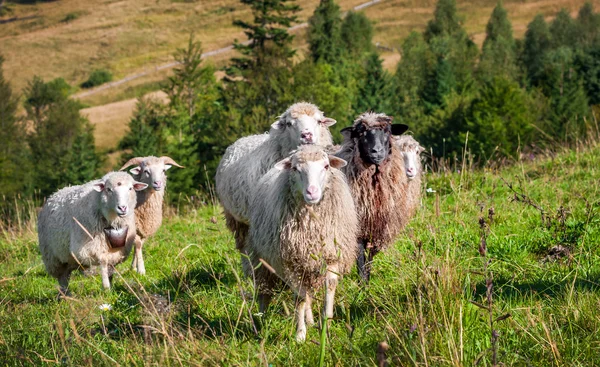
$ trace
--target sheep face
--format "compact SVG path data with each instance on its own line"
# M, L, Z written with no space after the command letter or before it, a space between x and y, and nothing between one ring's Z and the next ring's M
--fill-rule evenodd
M109 174L102 178L100 182L94 184L94 190L101 193L100 198L100 206L102 214L109 222L113 222L116 217L125 217L133 214L136 203L136 196L135 191L144 190L148 185L144 183L136 182L129 174L117 172Z
M321 144L321 129L326 129L337 122L333 119L324 117L322 112L313 105L305 103L298 103L291 106L276 122L271 125L271 133L275 132L284 135L288 135L285 137L293 146L314 144L317 145Z
M421 169L420 155L425 149L411 136L407 135L403 135L403 136L395 138L402 155L407 177L410 180L414 179Z
M139 158L134 158L125 164L121 169L121 170L133 164L139 164L130 170L134 177L135 177L150 187L155 191L160 191L165 189L167 181L166 171L173 166L184 168L184 167L176 163L172 158L164 156L159 158L150 156L151 157Z
M291 156L282 160L275 165L276 168L289 171L290 186L297 194L301 194L307 204L312 205L319 203L322 198L330 176L330 168L340 168L348 164L345 160L328 154L319 148L313 147L302 147Z
M388 157L391 151L391 139L392 135L400 135L409 128L405 125L401 124L391 124L392 118L383 114L364 113L355 121L354 126L341 130L346 139L354 139L359 151L361 160L368 164L381 165Z

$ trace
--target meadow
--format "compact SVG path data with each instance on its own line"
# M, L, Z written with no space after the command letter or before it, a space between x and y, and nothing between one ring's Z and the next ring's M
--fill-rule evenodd
M444 165L426 174L422 206L412 222L388 252L376 258L370 286L361 286L356 270L339 283L335 314L324 335L318 327L309 330L306 344L297 344L294 339L294 297L283 289L264 316L258 313L251 280L243 277L232 235L226 230L220 208L210 196L193 205L171 208L161 230L145 244L146 276L140 276L129 269L129 261L118 266L112 291L102 291L99 276L75 275L71 282L73 297L57 302L57 282L46 274L37 247L35 222L22 222L3 229L0 245L0 365L52 365L269 366L317 366L323 356L325 365L462 366L492 366L494 357L505 366L591 366L600 365L600 283L600 220L599 213L600 147L592 143L558 153L531 154L509 166L488 165L483 169L472 169L467 156L461 166ZM316 315L322 302L315 302ZM36 209L23 207L24 212Z

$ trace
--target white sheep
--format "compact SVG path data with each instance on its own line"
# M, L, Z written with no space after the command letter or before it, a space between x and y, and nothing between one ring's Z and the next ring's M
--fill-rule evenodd
M421 162L421 154L425 149L410 135L403 135L393 137L394 144L399 148L403 158L405 171L408 179L406 191L406 206L404 210L407 215L403 218L408 222L412 217L420 204L422 185L423 168Z
M326 294L324 305L324 316L332 319L335 292L339 276L348 273L356 260L357 254L356 240L358 221L352 197L344 175L339 169L347 164L344 160L327 154L320 146L304 145L291 155L278 163L259 180L250 208L250 231L244 248L252 265L244 264L244 272L255 279L261 313L265 310L278 277L293 289L299 299L296 306L297 322L296 340L304 342L306 335L306 325L314 323L311 305L314 292L326 283ZM274 274L264 266L258 266L263 259L273 270Z
M333 125L336 121L330 118L326 118L316 105L304 102L291 105L271 126L270 133L250 136L239 139L235 143L228 147L218 166L215 179L216 183L216 193L223 207L227 226L234 234L237 248L241 249L248 231L249 205L254 188L261 177L279 161L300 145L309 144L328 146L332 144L332 138L328 128Z
M135 227L134 210L136 203L136 192L145 189L147 184L135 181L129 174L121 172L110 172L101 179L81 185L63 188L48 198L38 216L38 230L39 246L43 261L49 274L58 279L61 294L68 294L68 286L71 272L80 267L86 268L99 264L104 288L110 288L110 281L115 265L122 262L130 253L135 236Z
M129 170L135 180L148 184L148 189L137 192L137 205L135 209L136 228L137 234L135 241L135 249L132 262L132 268L140 274L145 274L145 267L142 252L143 245L147 238L155 234L162 224L163 202L167 181L166 171L173 166L180 168L185 168L175 162L172 158L165 156L159 157L149 156L132 158L120 168L121 171L132 165L137 166Z

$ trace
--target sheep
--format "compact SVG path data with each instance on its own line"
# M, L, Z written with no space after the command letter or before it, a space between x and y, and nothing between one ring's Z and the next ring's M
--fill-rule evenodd
M408 126L401 124L392 124L392 118L382 113L364 112L354 121L353 126L342 129L343 140L342 148L336 155L349 163L342 170L346 175L355 203L359 219L359 234L357 238L359 250L358 263L359 273L366 284L369 280L372 260L377 253L386 249L394 240L406 223L407 178L403 160L398 147L392 143L392 135L400 135L407 130Z
M134 210L136 203L136 192L145 189L147 184L135 181L129 174L119 172L110 172L100 179L82 185L63 188L48 198L38 216L38 231L39 247L47 272L58 280L60 287L59 296L68 294L68 286L71 272L80 267L86 268L99 265L104 289L109 289L115 265L125 260L131 251L135 236L135 227Z
M135 180L148 184L149 189L137 192L137 205L135 209L136 230L137 234L135 240L135 249L131 267L143 276L146 273L142 252L143 245L147 238L155 234L162 224L162 212L163 202L167 181L166 171L173 166L180 168L185 168L175 162L172 158L165 156L159 157L149 156L132 158L120 168L120 172L130 166L135 165L135 167L129 170Z
M422 184L421 178L423 173L420 154L425 150L411 135L402 135L393 137L394 144L398 147L402 155L406 174L408 180L407 187L406 214L405 218L407 221L414 216L416 210L420 203Z
M223 207L227 226L234 234L237 249L242 249L248 231L249 205L254 188L259 179L276 163L285 157L300 145L313 144L324 146L332 145L332 138L328 128L337 122L333 119L324 117L323 112L319 110L317 106L303 101L292 105L271 126L270 133L250 136L239 139L235 143L228 147L218 166L215 179L216 183L216 193Z
M260 311L264 312L267 308L272 290L277 280L276 275L293 289L299 299L296 306L297 322L296 341L303 342L306 337L306 325L314 324L311 304L314 292L325 283L326 295L323 308L325 317L333 318L333 303L339 276L348 273L356 260L357 255L356 240L358 220L351 194L343 174L339 169L347 164L344 160L328 154L320 146L304 145L287 158L280 161L259 180L250 207L250 229L244 249L251 264L242 264L246 275L254 277L258 295ZM263 261L270 265L272 272L265 266L257 267Z

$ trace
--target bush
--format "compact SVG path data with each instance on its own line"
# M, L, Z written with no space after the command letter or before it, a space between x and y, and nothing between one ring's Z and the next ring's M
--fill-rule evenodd
M68 13L61 21L63 23L68 23L79 18L80 14L76 12L70 12L72 13Z
M112 74L108 70L102 69L95 69L91 74L87 81L81 84L81 88L91 88L112 81Z

